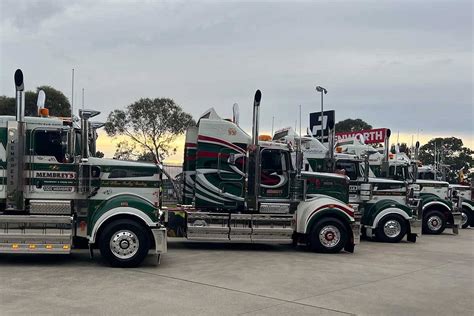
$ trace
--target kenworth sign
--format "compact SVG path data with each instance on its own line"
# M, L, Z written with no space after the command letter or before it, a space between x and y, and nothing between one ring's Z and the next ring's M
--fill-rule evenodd
M336 132L336 141L338 142L342 141L347 138L351 138L354 137L360 139L362 136L366 144L383 143L385 140L386 136L387 128L380 128L378 129L364 130L352 132Z

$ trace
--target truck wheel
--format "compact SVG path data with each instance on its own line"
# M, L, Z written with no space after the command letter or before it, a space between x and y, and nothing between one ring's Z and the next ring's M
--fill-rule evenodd
M445 230L446 226L446 219L443 213L439 211L431 211L426 214L423 218L423 224L422 222L423 229L423 233L428 234L440 234Z
M407 227L405 219L398 215L387 215L379 221L378 225L376 228L375 233L378 240L382 242L397 243L401 241L405 235L407 231Z
M346 229L344 225L338 219L332 218L325 218L316 223L311 230L309 238L309 242L311 250L316 252L327 253L336 253L341 251L344 247L348 239L348 234Z
M150 242L146 229L140 224L135 221L127 219L119 219L108 224L100 235L99 244L101 255L108 261L111 266L118 267L136 267L142 262L148 253Z
M473 219L472 218L473 215L471 213L468 209L464 208L461 209L461 214L462 218L461 223L463 229L469 227L469 226Z

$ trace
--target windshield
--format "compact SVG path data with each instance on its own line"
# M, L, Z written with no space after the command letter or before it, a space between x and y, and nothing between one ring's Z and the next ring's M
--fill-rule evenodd
M365 171L365 167L364 163L360 163L359 165L361 172L360 172L362 177L363 176ZM371 167L369 165L369 172L368 176L371 178L375 178L376 176Z
M401 181L408 180L412 180L412 174L409 170L408 166L404 165L406 166L390 166L389 169L389 178L395 180L403 180Z

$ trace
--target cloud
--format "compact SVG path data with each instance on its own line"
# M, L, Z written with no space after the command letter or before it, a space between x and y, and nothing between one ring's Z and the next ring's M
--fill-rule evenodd
M337 118L359 117L374 125L408 132L421 128L428 133L469 135L473 131L472 88L472 3L468 1L301 1L297 2L201 1L78 1L17 1L1 2L2 19L0 23L0 94L13 95L12 74L20 66L24 71L28 90L46 83L63 91L70 97L71 68L76 69L76 92L85 87L87 106L101 110L103 121L111 110L123 107L142 97L171 97L196 117L212 105L224 117L230 116L233 102L240 103L242 127L250 129L252 95L257 88L262 89L262 128L270 129L273 115L278 127L295 124L297 106L302 105L304 119L311 112L319 109L319 97L313 89L318 83L330 90L325 100L326 108L335 109ZM75 103L79 102L80 94L75 94Z

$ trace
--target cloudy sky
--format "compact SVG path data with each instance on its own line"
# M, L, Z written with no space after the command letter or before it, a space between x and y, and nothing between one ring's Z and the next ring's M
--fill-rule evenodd
M388 127L406 139L420 130L423 139L433 136L458 136L474 149L473 130L473 12L472 1L277 1L46 1L1 0L0 6L0 95L14 95L13 74L16 68L23 68L27 90L47 83L71 95L71 68L76 70L75 105L81 104L81 88L85 89L85 106L101 110L103 121L111 110L123 107L142 97L171 97L187 111L197 116L213 105L223 117L231 117L232 103L240 104L242 126L250 130L252 97L257 88L262 90L262 129L270 130L273 115L276 127L293 125L297 117L298 105L302 105L304 125L308 124L308 113L320 109L319 97L314 88L318 84L328 88L324 108L336 110L336 120L348 118L362 118L376 127Z

